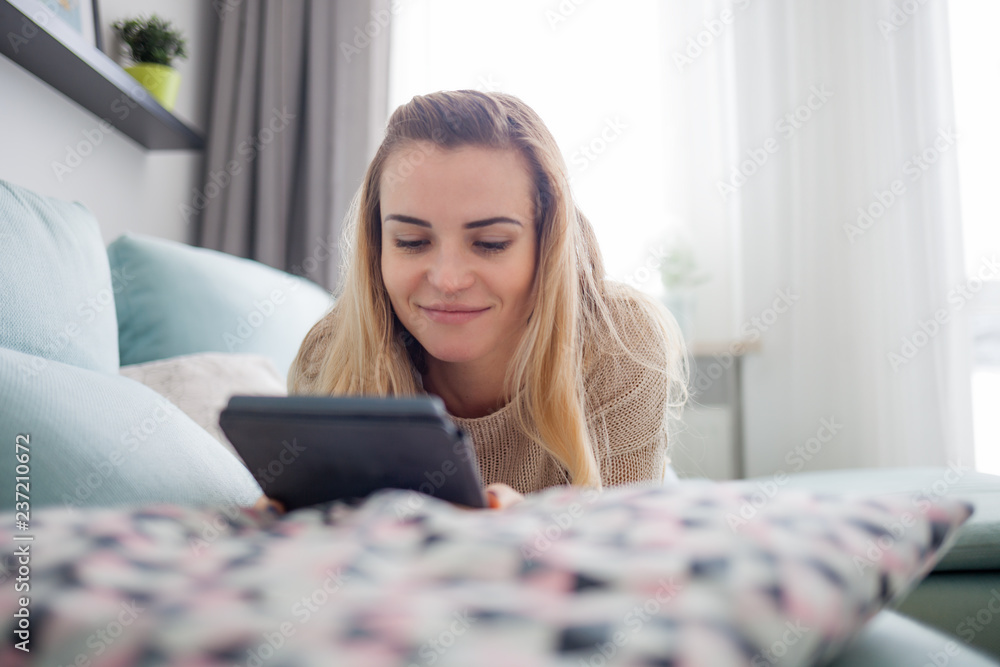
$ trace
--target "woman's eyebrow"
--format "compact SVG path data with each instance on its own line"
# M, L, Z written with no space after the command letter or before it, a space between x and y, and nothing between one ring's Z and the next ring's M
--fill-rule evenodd
M503 223L514 224L518 226L523 226L519 221L505 216L498 216L489 218L465 223L462 227L466 229L480 228L494 224ZM394 220L400 222L407 223L429 228L432 227L431 223L421 219L406 215L396 214L390 214L384 217L384 222L388 222Z

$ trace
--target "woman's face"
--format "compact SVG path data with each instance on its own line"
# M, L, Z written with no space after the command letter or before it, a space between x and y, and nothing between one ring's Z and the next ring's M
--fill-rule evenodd
M527 164L518 152L469 146L445 150L429 142L417 142L395 152L387 161L379 184L382 225L381 270L391 303L401 322L433 358L445 362L487 361L504 367L516 348L531 312L531 285L536 262L533 196L534 188Z

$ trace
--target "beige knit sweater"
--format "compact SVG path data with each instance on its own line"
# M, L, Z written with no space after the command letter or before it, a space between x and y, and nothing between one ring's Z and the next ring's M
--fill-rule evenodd
M662 372L650 368L611 345L600 345L601 350L585 377L588 426L604 486L663 479L667 462L668 383ZM570 482L568 472L520 429L516 421L514 403L510 402L495 412L479 418L451 417L458 427L469 434L475 448L484 485L497 482L507 484L519 492L526 493ZM609 305L624 342L640 360L662 368L668 353L666 341L646 311L639 307L632 289L620 284L609 287ZM307 386L318 374L318 366L322 358L323 338L310 333L303 345L309 347L302 376Z
M662 374L638 362L623 352L614 352L609 344L602 352L585 379L588 427L598 460L603 484L607 486L663 479L667 462L668 394L667 383ZM510 402L495 412L481 418L461 418L452 416L452 420L469 435L475 446L483 483L502 482L523 493L535 491L551 486L570 483L568 473L559 463L525 435L516 422L514 404ZM623 340L640 359L658 365L663 365L667 346L654 324L629 295L628 289L621 285L610 300L611 312L619 326Z

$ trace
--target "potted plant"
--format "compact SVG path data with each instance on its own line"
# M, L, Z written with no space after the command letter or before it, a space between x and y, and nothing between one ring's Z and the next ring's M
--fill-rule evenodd
M179 31L173 28L171 23L154 14L148 18L140 17L119 20L111 25L128 49L130 58L135 64L126 68L127 72L143 85L167 110L172 110L175 104L180 83L180 73L171 66L174 59L183 59L187 57L186 40Z
M664 303L674 316L686 341L690 342L693 334L693 325L695 306L694 288L708 281L709 276L701 271L692 248L685 243L676 243L662 256L659 269L662 282L666 291Z

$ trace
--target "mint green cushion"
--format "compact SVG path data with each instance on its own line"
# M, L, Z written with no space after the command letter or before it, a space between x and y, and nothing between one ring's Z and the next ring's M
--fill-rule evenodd
M128 365L201 352L255 353L270 357L284 380L308 330L323 317L334 301L328 292L311 281L255 262L216 251L141 235L127 234L115 240L107 249L111 267L125 278L123 289L116 293L121 364Z
M53 505L90 506L139 505L155 501L203 506L250 505L262 492L246 467L221 444L166 399L140 383L118 375L110 375L51 361L35 375L25 375L17 369L32 364L27 354L0 348L0 439L4 449L0 461L0 476L4 481L0 511L14 510L15 457L17 435L27 435L30 507L35 509Z
M803 488L815 492L880 494L913 493L923 492L932 497L948 497L969 501L974 507L974 513L959 531L956 542L935 567L935 571L980 570L1000 569L1000 477L955 466L942 468L926 467L840 470L790 474L782 488ZM775 480L772 476L757 478L762 481Z
M986 571L959 571L933 572L926 578L898 604L897 611L956 636L965 644L971 644L1000 658L1000 570Z
M900 614L885 609L870 620L851 645L826 667L995 667L999 664L990 656L968 646L960 639L921 624ZM763 659L749 664L766 665L773 664Z
M39 372L50 359L100 372L117 373L119 367L116 310L109 265L97 221L83 205L42 196L0 179L0 336L0 346L34 355L31 368L17 368L18 375Z

